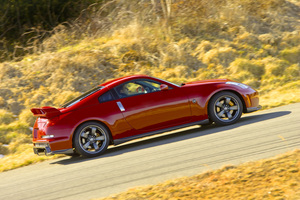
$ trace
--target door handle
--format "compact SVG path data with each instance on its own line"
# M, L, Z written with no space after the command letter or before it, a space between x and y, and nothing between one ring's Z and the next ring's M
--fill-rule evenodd
M117 104L119 108L121 111L122 112L126 111L125 110L125 109L121 102L119 101L118 100Z

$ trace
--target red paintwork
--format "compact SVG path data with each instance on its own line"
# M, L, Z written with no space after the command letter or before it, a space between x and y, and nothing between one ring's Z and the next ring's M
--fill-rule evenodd
M58 108L44 107L40 109L35 108L31 109L35 116L39 116L34 125L33 138L33 143L49 143L51 151L55 151L73 148L72 138L77 127L81 124L88 121L97 121L105 124L110 131L113 140L119 139L175 126L207 119L208 117L207 107L210 99L213 95L221 91L228 90L238 94L242 99L244 104L244 108L259 107L258 92L249 87L245 89L231 84L226 84L227 79L221 79L200 81L188 83L180 87L156 78L143 75L134 75L120 78L101 84L104 88L98 91L79 102L67 108ZM173 89L149 93L101 103L98 102L98 97L117 86L133 79L147 79L154 80L166 85ZM122 113L117 105L117 101L121 101L126 111ZM42 135L53 135L53 138L43 139ZM196 103L191 102L196 99Z

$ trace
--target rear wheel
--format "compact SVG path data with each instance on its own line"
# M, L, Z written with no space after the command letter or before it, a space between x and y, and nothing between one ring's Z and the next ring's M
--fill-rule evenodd
M77 152L83 156L88 157L93 157L101 155L107 148L109 144L110 139L110 135L109 132L106 127L99 123L95 122L87 122L79 126L75 133L74 141L74 145L76 152Z
M229 125L234 123L239 120L242 114L242 107L243 109L242 103L239 97L233 93L231 92L220 92L213 96L209 104L208 111L209 116L212 121L219 125Z

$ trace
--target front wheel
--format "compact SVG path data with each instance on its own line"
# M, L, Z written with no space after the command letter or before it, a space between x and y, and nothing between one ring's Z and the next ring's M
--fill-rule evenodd
M239 97L233 93L231 92L220 92L213 96L208 106L208 112L210 119L219 125L229 125L234 123L239 120L242 114L243 105Z
M107 148L109 144L110 139L110 135L106 127L99 123L95 122L87 122L79 126L75 133L74 140L74 145L76 152L77 152L83 156L88 157L93 157L101 155Z

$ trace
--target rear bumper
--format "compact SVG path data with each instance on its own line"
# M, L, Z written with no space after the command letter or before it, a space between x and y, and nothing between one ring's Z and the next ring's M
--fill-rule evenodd
M260 105L256 107L251 107L247 108L246 114L247 113L249 113L257 111L261 109L263 107Z
M56 154L73 154L74 152L73 148L71 149L65 149L56 151L52 151L50 147L49 143L34 143L33 149L34 153L40 156L44 155L48 156Z

